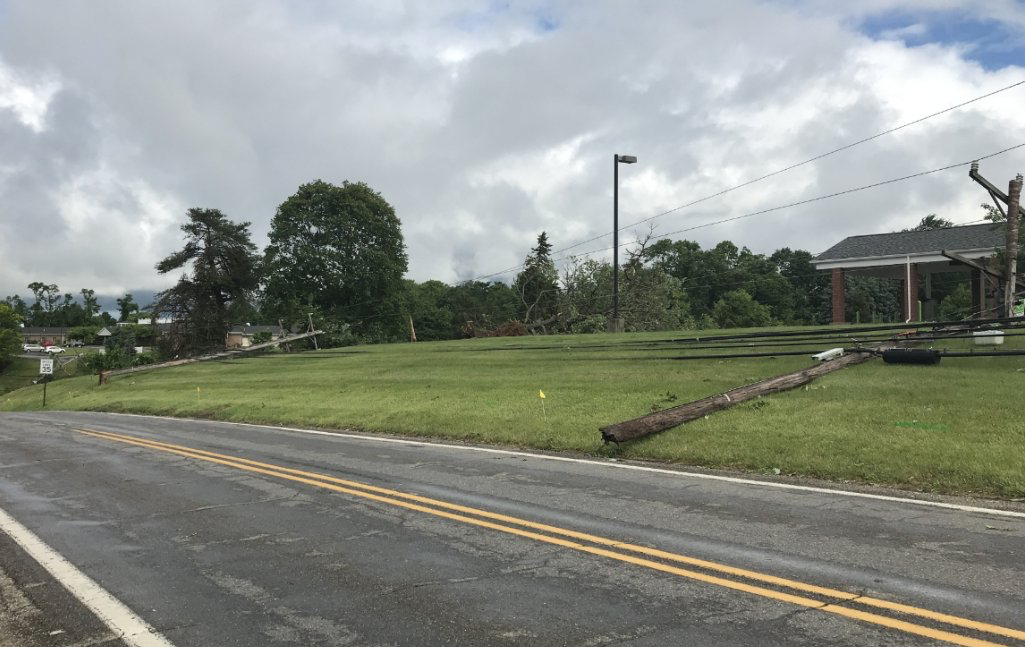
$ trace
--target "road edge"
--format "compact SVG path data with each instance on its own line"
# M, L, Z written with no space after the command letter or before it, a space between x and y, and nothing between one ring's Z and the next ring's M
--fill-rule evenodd
M0 507L0 530L6 534L58 582L128 645L132 647L174 647L174 645L143 619L66 559L8 513Z

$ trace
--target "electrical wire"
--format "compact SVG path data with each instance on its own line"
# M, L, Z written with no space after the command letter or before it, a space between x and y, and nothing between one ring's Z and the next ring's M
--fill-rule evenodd
M1025 79L968 100L853 142L744 182L729 187L679 206L672 208L619 228L621 232L636 226L699 204L787 172L904 129L1023 85ZM608 232L579 242L569 246L552 250L555 255L607 237L613 232ZM474 281L501 275L523 268L523 264L500 271L470 279Z
M855 193L970 165L974 162L992 158L1025 147L1024 142L976 158L973 160L958 162L932 169L842 190L789 203L700 224L651 237L647 240L656 240L675 235L739 220L745 219ZM613 249L613 247L607 247L571 256L576 258L588 256ZM341 307L345 309L352 309L372 302L370 299ZM364 318L360 321L367 321L395 315L391 314L379 314ZM619 248L641 242L640 238L620 244ZM686 286L681 289L688 290L711 286ZM471 281L498 275L501 273L479 276ZM771 276L764 280L777 280L779 276ZM564 260L570 256L553 259L553 261ZM603 294L600 298L610 298Z

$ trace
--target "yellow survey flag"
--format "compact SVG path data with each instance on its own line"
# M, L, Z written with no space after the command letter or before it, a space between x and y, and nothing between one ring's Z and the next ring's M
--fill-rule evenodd
M542 390L539 390L539 398L544 399L546 397Z

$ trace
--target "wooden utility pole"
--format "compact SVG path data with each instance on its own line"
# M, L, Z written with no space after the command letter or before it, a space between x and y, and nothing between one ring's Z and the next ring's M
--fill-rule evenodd
M1023 181L1022 175L1019 174L1009 185L1008 197L1007 222L1007 247L1006 251L1007 261L1006 277L1004 297L1005 309L1005 316L1014 317L1016 278L1018 247L1019 207Z
M849 366L866 362L875 356L869 352L849 354L839 358L824 362L813 367L766 379L716 395L630 420L602 427L600 431L605 442L623 442L662 431L760 396L781 392L806 384L821 376Z
M413 321L411 316L409 316L410 341L411 342L417 342Z
M309 323L308 332L314 331L315 329L312 319L312 313L308 313L308 319ZM319 345L316 336L313 336L313 343L314 341L315 350L319 350Z

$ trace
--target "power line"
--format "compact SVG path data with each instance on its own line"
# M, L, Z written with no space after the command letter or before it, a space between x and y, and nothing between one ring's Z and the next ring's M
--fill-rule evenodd
M960 162L933 169L852 188L760 210L688 227L652 237L648 240L656 240L670 236L735 221L833 198L933 174L940 172L970 165L974 161L979 161L991 158L1024 147L1024 142L972 160ZM598 253L611 250L612 246L583 253L575 256L587 256ZM619 245L621 247L641 242L640 238ZM565 260L570 256L563 256L556 260Z
M982 161L1025 147L1025 142L991 153L981 156L972 160L959 162L932 169L868 184L772 207L696 225L656 236L652 236L649 240L655 240L708 227L766 214L871 189L970 165L974 161ZM564 260L573 257L584 257L611 250L611 246L573 255L567 255L553 259L553 261ZM373 301L368 300L342 306L346 309L350 309ZM393 315L384 313L364 318L363 321L371 320ZM619 244L623 247L641 242L640 238ZM687 291L711 286L687 286L682 289ZM492 274L469 280L474 281L496 275ZM769 277L764 280L775 280L776 277Z
M825 158L942 115L1023 85L1025 85L1025 79L941 110L869 136L799 162L716 192L633 223L620 227L619 232L630 228L693 206L787 172ZM587 239L566 247L556 249L553 253L561 253L607 237L611 232ZM475 281L496 276L500 276L525 267L521 264L503 270L472 278L467 280Z

